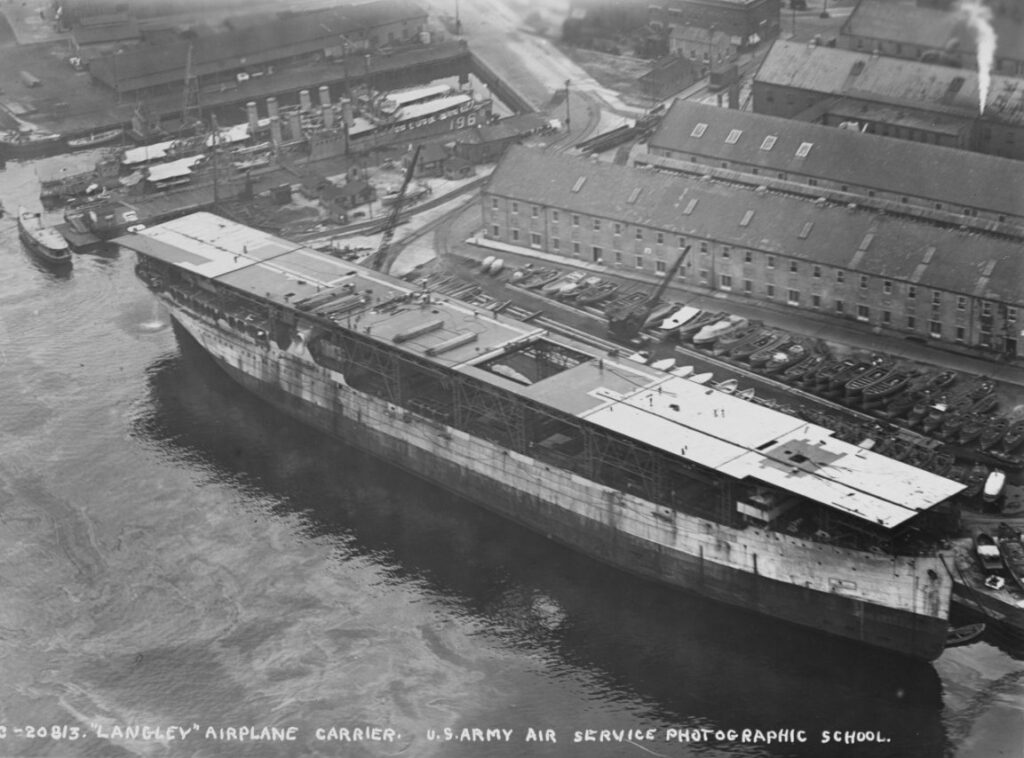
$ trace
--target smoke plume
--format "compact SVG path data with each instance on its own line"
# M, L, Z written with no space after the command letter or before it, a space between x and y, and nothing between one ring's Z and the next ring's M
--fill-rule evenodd
M959 7L960 12L965 15L967 23L971 30L975 40L977 51L977 62L979 81L979 113L983 114L985 107L991 83L991 72L994 66L996 46L996 34L992 22L992 14L990 9L983 4L982 0L961 0Z

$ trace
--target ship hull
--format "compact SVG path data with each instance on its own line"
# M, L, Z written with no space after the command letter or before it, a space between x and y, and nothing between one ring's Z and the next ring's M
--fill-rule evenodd
M595 559L641 577L782 620L915 658L932 660L942 652L948 627L939 583L928 593L920 613L879 605L857 596L857 583L827 576L856 577L867 591L869 581L886 584L909 571L927 571L929 558L907 561L868 555L874 566L861 563L865 556L758 529L735 529L617 491L413 413L348 386L339 375L292 351L258 347L172 307L176 320L235 382L294 418L466 498L499 515ZM806 554L807 580L801 584L779 580L791 570L789 553ZM825 584L828 590L811 586L818 575Z

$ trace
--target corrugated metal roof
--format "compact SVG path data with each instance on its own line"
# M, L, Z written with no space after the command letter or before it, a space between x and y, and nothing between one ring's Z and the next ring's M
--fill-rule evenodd
M759 192L685 176L585 160L512 145L490 179L487 192L550 207L662 230L668 233L702 238L844 268L872 232L873 236L857 262L864 273L909 281L926 248L935 247L941 257L957 265L931 266L923 274L921 284L953 292L970 292L976 280L974 272L991 260L997 267L985 296L1024 305L1024 260L1018 244L989 235L969 234L903 217L889 216L859 209L816 204L810 200L768 192ZM646 187L646 203L628 204L629 192L640 183ZM805 223L814 222L814 233L805 240L798 235ZM755 211L746 227L739 224L749 210Z
M979 106L978 74L973 71L816 45L776 40L754 77L754 88L760 83L876 101L974 118L978 116ZM1017 125L1024 125L1024 80L993 74L983 119Z
M359 310L356 328L411 354L506 389L513 394L551 405L600 426L739 479L759 480L890 529L962 490L963 485L834 439L830 431L802 420L648 367L595 352L592 348L523 323L482 313L467 304L433 296L427 300L402 282L208 213L196 213L117 239L119 245L277 303L291 305L315 300L328 311L332 297L360 293L368 303L395 302L394 308ZM575 366L527 385L484 369L481 364L539 338L562 345L580 358ZM431 322L429 332L420 328L427 321Z

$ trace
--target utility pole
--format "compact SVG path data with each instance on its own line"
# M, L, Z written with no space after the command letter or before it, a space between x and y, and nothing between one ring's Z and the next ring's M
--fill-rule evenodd
M570 129L571 120L570 105L570 97L569 99L570 91L569 89L570 85L570 80L566 78L565 85L566 115L565 120L567 133Z

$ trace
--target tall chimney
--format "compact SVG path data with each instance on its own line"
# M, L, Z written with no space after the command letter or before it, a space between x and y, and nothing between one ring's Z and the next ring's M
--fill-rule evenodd
M309 90L304 89L299 92L300 100L300 110L304 113L310 111L311 107L311 100Z
M329 87L326 85L319 86L319 99L321 107L325 108L329 108L331 104L331 99Z
M333 127L335 115L333 108L329 104L322 108L323 122L325 127L329 129Z
M247 110L249 130L250 138L255 138L258 127L258 116L257 103L253 101L249 101L246 105Z
M268 116L271 118L279 118L279 112L276 97L271 96L267 100L267 104Z
M280 146L282 142L282 129L280 120L277 115L271 115L270 120L271 140L274 147L276 148Z
M351 100L345 97L341 100L343 120L346 129L351 128L353 121L353 117L352 104Z
M290 114L290 120L291 140L297 140L301 139L303 135L301 127L301 117L299 112L293 111Z

